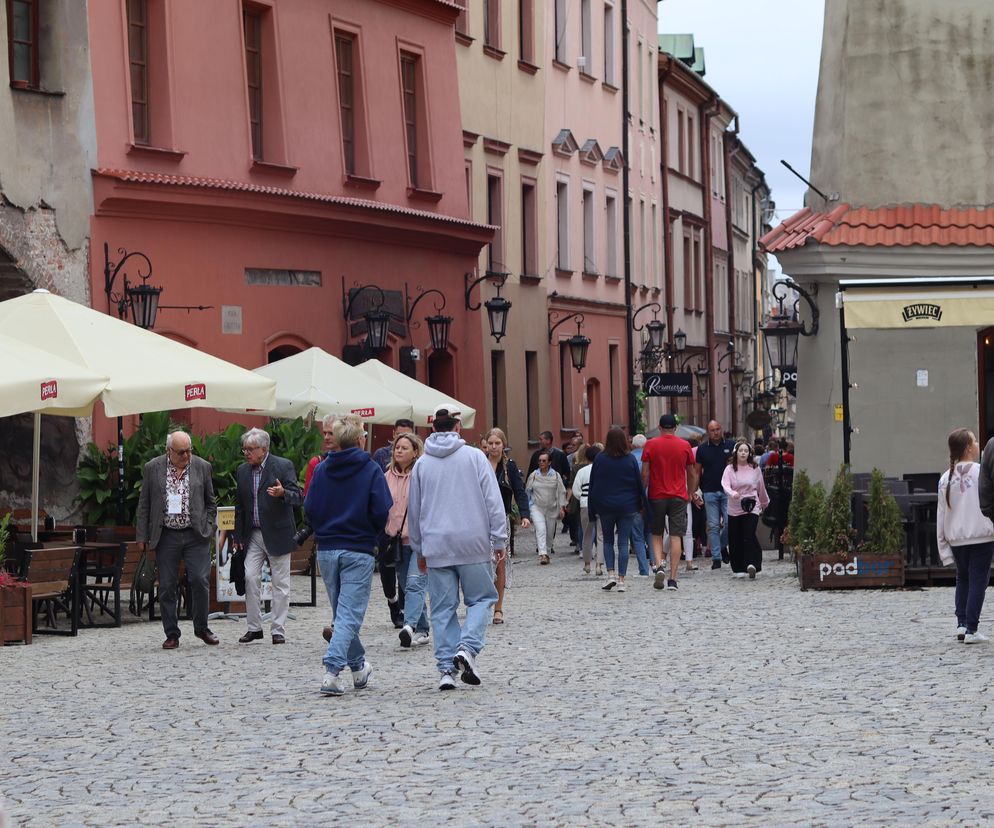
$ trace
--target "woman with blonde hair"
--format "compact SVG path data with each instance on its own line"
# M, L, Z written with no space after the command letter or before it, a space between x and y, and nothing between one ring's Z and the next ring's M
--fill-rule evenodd
M986 642L988 638L977 630L994 555L994 525L981 511L979 493L981 468L979 463L980 447L976 437L969 429L959 428L950 433L948 440L950 465L939 480L936 529L939 554L945 565L956 564L955 610L957 619L957 639L969 644Z
M512 509L512 500L517 503L522 527L528 529L531 525L529 505L520 472L514 460L506 456L507 441L505 433L499 428L489 429L485 437L487 456L494 471L501 494L507 522L508 536L511 536L510 520ZM503 599L507 584L507 575L508 557L506 553L496 559L494 572L498 598L494 608L492 624L504 624Z

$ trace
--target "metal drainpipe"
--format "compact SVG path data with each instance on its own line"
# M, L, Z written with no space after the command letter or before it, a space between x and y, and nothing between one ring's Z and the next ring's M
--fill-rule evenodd
M699 151L702 193L702 203L704 224L702 241L704 261L705 295L705 318L709 368L713 382L708 402L709 420L716 420L716 408L715 401L718 380L717 367L717 360L714 353L714 314L713 257L711 223L710 166L709 138L711 118L718 112L718 96L713 92L709 99L698 106L699 140Z
M753 351L753 366L754 377L759 378L760 374L758 368L760 357L760 346L758 322L759 318L757 311L759 300L756 271L758 248L758 243L762 226L758 219L755 198L755 194L760 188L765 186L765 177L761 174L759 182L751 189L750 198L750 207L752 211L752 223L753 227L750 263L751 270L750 277L752 288L752 329L755 343ZM765 375L765 360L764 362L764 377Z
M669 213L670 206L669 197L668 124L663 115L666 82L673 69L673 57L666 54L666 63L665 70L659 73L658 86L660 121L660 158L664 255L663 258L665 295L664 304L666 315L667 335L670 353L674 352L674 318L675 314L673 277L673 246L671 242L671 221ZM675 398L669 398L668 404L671 411L674 410ZM656 63L661 62L664 53L660 52Z
M629 103L628 4L627 0L621 0L622 56L622 153L624 160L622 175L623 185L623 268L626 316L626 366L628 381L628 419L629 435L633 437L636 432L636 393L635 380L632 305L631 256L630 245L631 233L630 218L631 200L629 192L630 167L629 148Z
M726 282L728 289L728 313L730 334L735 340L737 316L735 306L736 295L734 274L734 241L731 204L731 200L728 196L728 184L731 179L731 161L741 145L738 139L739 129L739 116L734 114L734 129L730 134L727 130L722 134L723 166L726 191L725 198L725 216L727 245L726 262ZM732 434L738 434L738 410L737 389L732 388L731 428Z

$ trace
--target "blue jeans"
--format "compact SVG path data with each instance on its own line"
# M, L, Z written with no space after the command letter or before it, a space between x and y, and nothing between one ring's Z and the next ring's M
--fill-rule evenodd
M490 561L442 567L430 567L428 574L428 588L431 604L431 620L434 631L436 664L440 673L453 672L453 658L461 647L476 655L484 648L485 630L490 618L490 611L498 597L492 574ZM466 607L466 620L461 628L457 615L460 587Z
M640 575L649 575L651 571L649 564L647 551L644 515L641 513L636 513L632 524L631 535L631 541L635 548L635 552L638 564L638 570Z
M334 632L323 659L326 669L336 675L347 665L353 672L363 668L365 651L359 637L359 633L369 601L374 565L374 556L368 553L342 549L319 549L317 555L320 571L325 584L334 619Z
M402 557L399 571L404 588L405 599L404 608L404 624L411 627L417 632L429 632L429 625L425 602L425 593L428 577L420 572L417 566L417 559L409 545L403 545L402 550Z
M722 491L717 492L704 492L703 496L706 514L708 537L713 560L721 560L721 550L728 547L728 496Z
M955 608L958 625L964 627L971 633L976 633L990 575L991 564L994 557L994 543L979 543L952 547L957 572L955 592Z
M599 520L601 525L603 540L603 550L606 568L609 572L615 570L615 532L617 531L618 540L617 544L618 554L617 568L619 577L625 577L629 558L629 545L633 522L638 515L636 512L626 514L599 514Z

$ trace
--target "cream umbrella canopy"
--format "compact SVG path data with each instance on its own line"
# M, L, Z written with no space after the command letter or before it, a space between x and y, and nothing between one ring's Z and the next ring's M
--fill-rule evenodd
M323 416L327 414L356 414L364 420L377 424L392 424L398 419L411 417L412 407L410 402L387 387L339 359L315 346L302 352L255 369L254 373L276 381L276 402L274 407L258 412L275 417L293 418L311 415Z
M417 427L430 427L434 410L439 406L444 404L452 406L460 411L462 424L469 429L473 426L475 418L475 409L463 404L449 396L406 375L386 365L378 360L372 359L357 366L357 370L375 380L410 402L413 410L411 418Z
M109 417L154 411L199 407L266 408L275 404L275 383L238 366L43 290L36 290L29 294L0 302L0 330L8 337L85 368L108 379L98 397ZM32 490L37 493L40 449L39 431L36 427ZM37 535L37 499L35 495L32 507L32 533ZM123 458L119 457L119 472L123 480Z

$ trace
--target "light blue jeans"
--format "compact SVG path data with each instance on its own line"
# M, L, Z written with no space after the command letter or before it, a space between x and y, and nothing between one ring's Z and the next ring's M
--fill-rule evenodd
M334 632L323 659L326 669L337 675L346 665L355 672L363 667L365 651L359 637L359 633L369 601L374 567L374 556L368 553L342 549L318 549L317 556L320 571L325 584L334 619Z
M728 547L728 496L723 491L719 492L704 492L703 497L706 514L708 536L713 560L721 560L721 550Z
M637 513L619 514L599 514L603 538L603 550L606 569L610 572L615 570L615 535L617 531L617 548L618 552L617 573L619 577L626 577L629 554L629 545L633 522L638 515Z
M490 611L498 597L492 574L491 562L484 562L443 567L430 567L428 574L428 591L431 603L431 620L434 631L436 664L440 673L453 672L453 658L461 647L476 655L484 648L486 627L490 619ZM461 628L457 615L460 587L466 607L466 620Z
M638 564L638 570L640 575L649 575L651 572L647 548L647 538L645 530L645 522L643 513L636 513L632 524L631 535L631 540L632 544L635 548L635 552Z
M420 572L417 566L417 557L413 554L410 546L406 545L402 547L402 557L400 565L400 573L406 573L404 580L405 599L404 604L404 622L417 632L429 633L429 624L425 601L425 592L427 585L428 577Z

